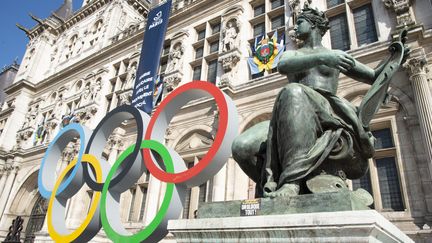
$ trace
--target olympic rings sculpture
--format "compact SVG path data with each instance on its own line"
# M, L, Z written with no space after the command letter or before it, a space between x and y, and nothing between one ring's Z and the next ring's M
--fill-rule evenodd
M194 81L177 88L164 99L152 117L132 106L126 105L118 107L107 114L93 131L79 124L72 124L62 129L49 145L41 164L38 176L38 187L42 196L49 200L47 216L48 231L52 239L57 242L88 242L103 228L108 238L116 242L156 242L166 237L168 220L173 219L178 219L182 210L187 187L198 186L212 178L225 164L231 153L231 145L238 131L238 115L236 107L232 99L211 83L202 81ZM177 152L163 145L165 131L174 115L191 100L213 97L219 109L219 126L212 146L207 153L194 167L187 169L185 163ZM166 183L166 187L163 201L154 219L143 229L135 234L128 232L121 223L120 216L120 195L134 185L147 169L157 179ZM130 119L136 120L137 134L136 141L121 154L112 167L102 156L104 147L110 134L125 121ZM67 229L65 220L66 204L84 185L88 185L94 192L89 211L83 222L78 228L71 232ZM55 181L56 168L62 152L69 142L73 141L77 136L80 141L80 149L76 158L68 164Z

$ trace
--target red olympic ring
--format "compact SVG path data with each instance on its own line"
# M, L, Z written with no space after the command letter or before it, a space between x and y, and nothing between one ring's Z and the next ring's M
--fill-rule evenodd
M228 105L224 96L224 93L217 87L209 82L199 81L193 81L177 88L167 97L163 100L149 122L147 131L146 131L144 139L148 140L152 139L152 135L153 129L157 123L158 119L163 111L167 109L169 105L174 103L172 100L187 90L204 90L214 98L219 110L219 126L212 146L204 157L193 167L185 171L177 173L168 173L158 167L152 157L149 149L143 149L144 162L150 173L162 182L175 183L175 184L184 182L196 176L208 166L221 146L225 135L227 131L228 117Z

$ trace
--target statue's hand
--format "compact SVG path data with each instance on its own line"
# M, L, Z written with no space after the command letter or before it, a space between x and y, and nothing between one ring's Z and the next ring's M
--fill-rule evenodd
M342 72L346 72L352 68L355 64L354 58L345 52L340 50L332 50L327 53L326 54L324 58L324 64L332 68L338 69Z

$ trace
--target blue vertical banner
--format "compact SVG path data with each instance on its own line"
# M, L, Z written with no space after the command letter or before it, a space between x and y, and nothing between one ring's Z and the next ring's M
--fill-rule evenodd
M132 105L137 108L140 109L149 114L152 112L153 106L153 100L155 84L160 61L161 53L163 49L166 31L168 26L169 19L172 2L172 0L168 0L162 4L152 9L149 13L142 46L139 66L137 70L135 83L132 98Z

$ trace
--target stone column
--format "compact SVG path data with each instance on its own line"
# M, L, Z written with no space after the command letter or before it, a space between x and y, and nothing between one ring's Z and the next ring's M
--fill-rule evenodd
M110 164L114 164L119 154L119 152L124 145L121 135L115 132L109 139L108 143L110 147L110 151L108 159L108 163Z
M429 87L427 76L428 69L427 68L427 61L425 56L421 55L420 57L415 57L409 60L406 66L409 68L410 79L412 87L414 93L414 97L417 109L422 136L424 143L426 151L430 173L432 179L432 100L431 91Z
M2 176L0 180L0 195L2 195L3 190L5 187L6 179L8 175L7 170L6 172L5 168L2 168L0 171L2 172Z
M4 214L5 208L9 199L11 191L13 187L18 170L18 167L14 166L12 166L8 168L10 171L5 184L3 191L1 195L2 195L0 202L0 221Z
M213 180L213 188L210 188L211 191L212 189L212 198L211 200L215 202L220 201L225 201L225 185L227 169L227 165L226 165L222 167L222 168L215 176Z

